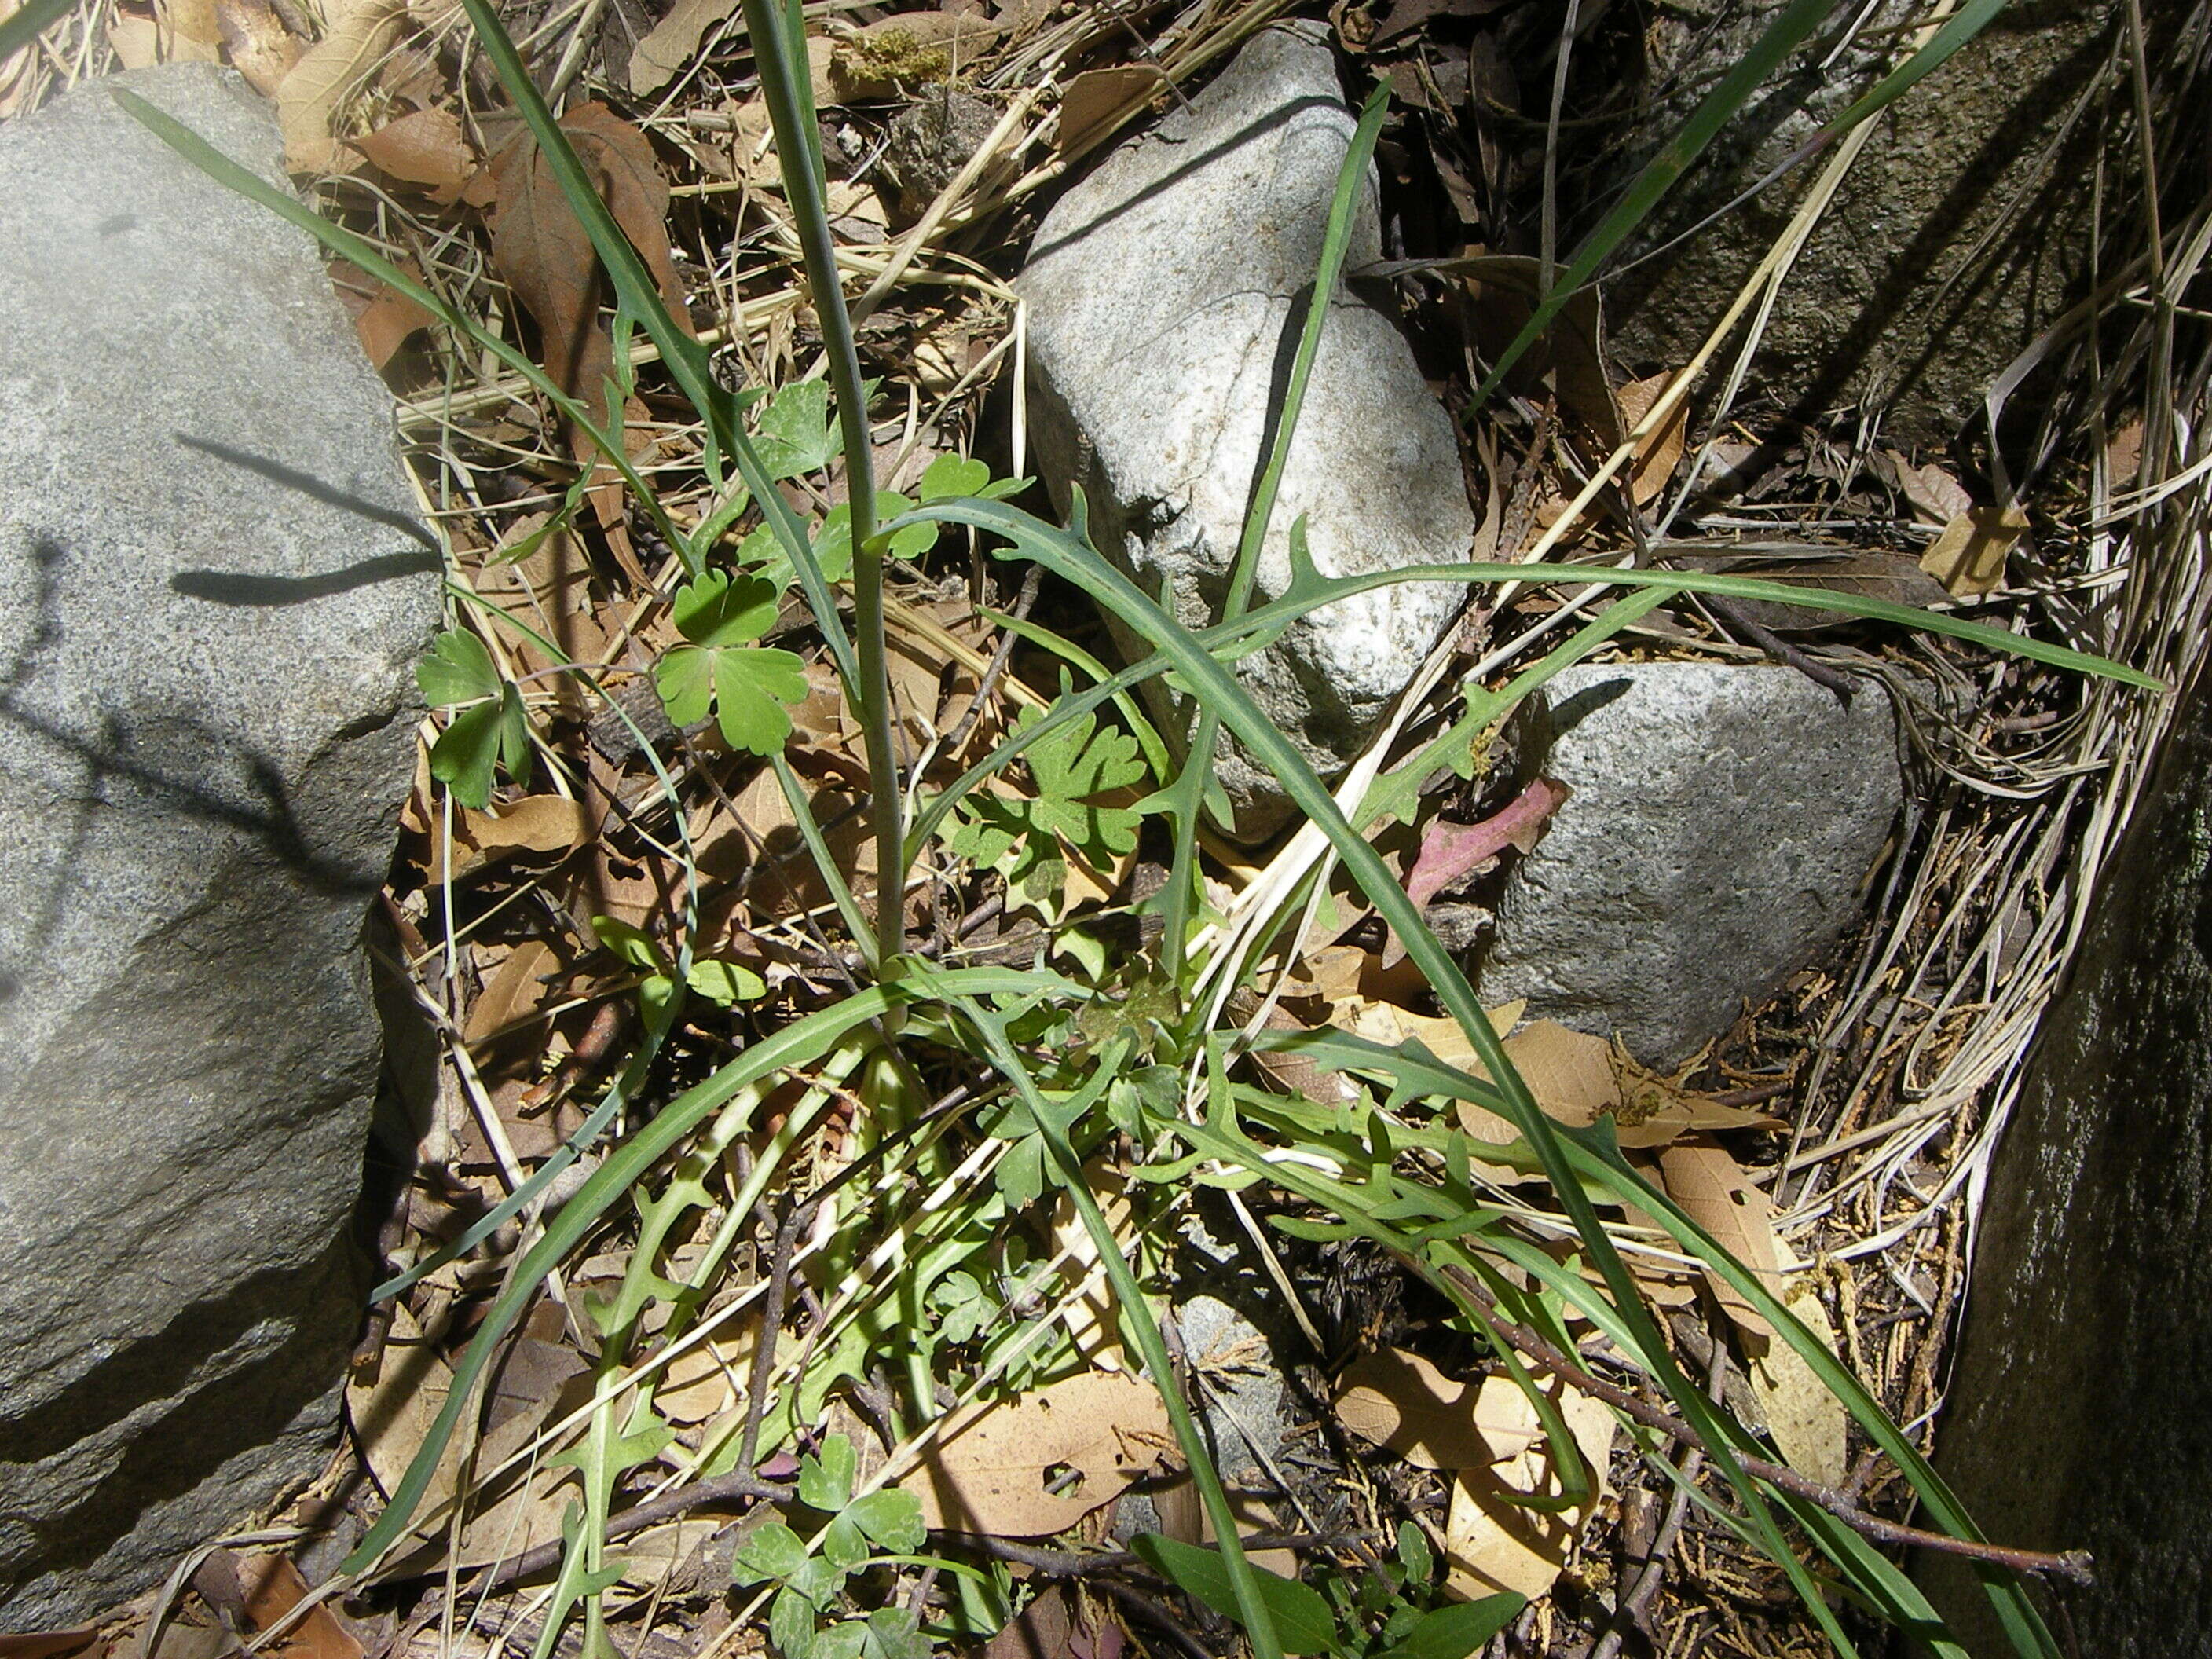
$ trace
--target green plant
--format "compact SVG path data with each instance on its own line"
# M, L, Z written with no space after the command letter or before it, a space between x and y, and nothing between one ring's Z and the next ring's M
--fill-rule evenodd
M1517 1618L1527 1604L1524 1597L1510 1592L1467 1602L1434 1606L1434 1560L1425 1537L1410 1523L1401 1524L1395 1557L1357 1577L1334 1569L1322 1571L1318 1588L1255 1567L1259 1588L1273 1616L1286 1653L1339 1656L1342 1659L1467 1659ZM1219 1553L1149 1534L1137 1540L1137 1553L1194 1600L1223 1616L1235 1618L1238 1611Z
M843 1296L823 1316L829 1335L780 1413L755 1413L742 1434L702 1449L694 1473L753 1478L763 1449L811 1420L828 1387L884 1357L903 1328L908 1432L925 1429L936 1407L931 1366L963 1350L979 1388L1054 1353L1047 1332L994 1332L993 1316L1046 1272L1002 1249L1003 1223L1048 1194L1064 1196L1111 1285L1124 1340L1160 1386L1176 1433L1219 1541L1215 1552L1153 1539L1144 1547L1162 1571L1240 1625L1262 1656L1294 1650L1430 1657L1468 1650L1514 1611L1491 1603L1436 1609L1413 1587L1427 1582L1402 1540L1396 1582L1322 1577L1319 1587L1262 1574L1248 1559L1134 1266L1086 1176L1087 1162L1115 1136L1137 1148L1139 1182L1165 1188L1267 1182L1329 1218L1274 1217L1303 1237L1359 1236L1393 1251L1523 1385L1555 1448L1569 1446L1555 1403L1535 1385L1541 1352L1569 1350L1565 1319L1588 1320L1668 1402L1662 1423L1627 1414L1655 1462L1676 1435L1711 1459L1734 1505L1715 1509L1794 1583L1838 1651L1852 1651L1829 1597L1839 1589L1898 1623L1927 1630L1932 1617L1911 1585L1834 1508L1790 1486L1759 1442L1682 1375L1598 1214L1626 1202L1653 1217L1772 1324L1896 1465L1938 1528L1969 1547L1980 1536L1903 1432L1767 1289L1622 1157L1606 1126L1568 1129L1537 1109L1456 963L1361 832L1408 808L1426 770L1458 754L1575 656L1684 591L1814 605L1949 635L2140 685L2128 668L1952 617L1829 592L1699 573L1464 563L1324 579L1292 526L1290 588L1251 605L1256 559L1382 105L1370 99L1348 149L1292 381L1240 552L1231 603L1212 628L1191 632L1105 561L1089 540L1081 502L1056 526L1011 506L974 463L941 459L922 480L919 501L877 490L868 410L830 238L796 6L745 0L827 350L829 383L787 386L763 404L731 397L659 295L583 173L485 0L465 0L479 40L591 235L617 298L691 401L717 505L689 531L671 522L611 434L592 431L610 464L678 550L689 579L671 601L683 641L659 665L655 678L672 720L713 714L732 748L766 757L874 981L769 1031L634 1128L527 1243L457 1365L421 1455L350 1565L362 1570L407 1535L473 1392L553 1271L604 1225L634 1220L635 1245L620 1289L588 1310L602 1343L584 1446L574 1455L582 1493L538 1651L549 1654L579 1604L591 1653L605 1650L599 1604L620 1480L670 1449L653 1371L800 1139L851 1077L860 1077L866 1158L856 1168L895 1191L899 1265L894 1297ZM1464 1030L1486 1079L1441 1064L1417 1043L1386 1048L1339 1033L1243 1035L1215 1028L1196 992L1200 973L1246 971L1243 958L1194 961L1199 825L1217 732L1231 732L1325 836ZM1295 748L1261 714L1231 671L1319 606L1392 581L1540 582L1625 590L1570 643L1464 715L1347 815ZM1111 673L1062 650L1092 684L1024 717L909 825L892 740L882 568L893 556L919 556L946 522L988 537L1088 595L1152 653ZM1000 869L1049 912L1056 857L1127 850L1142 816L1170 817L1175 852L1160 957L1085 981L1045 969L945 969L908 950L896 896L908 872L941 834L956 854ZM834 1436L782 1500L828 1517L807 1539L784 1520L756 1530L738 1568L773 1587L770 1638L787 1654L913 1652L919 1626L896 1609L834 1617L864 1574L912 1553L918 1522L897 1492L861 1492ZM794 583L866 734L879 899L872 921L841 872L780 753L804 684L795 653L760 644ZM422 678L427 699L460 710L433 752L456 799L485 802L503 763L511 775L529 763L526 711L479 641L458 629L442 638ZM1455 1104L1473 1101L1510 1119L1520 1139L1484 1159L1541 1172L1576 1239L1574 1257L1540 1248L1476 1176ZM476 331L356 240L270 191L141 103L133 113L231 184L309 228L583 415L504 343ZM667 1030L687 993L738 1000L755 986L731 964L691 962L688 927L672 954L638 930L601 929L640 975L649 1031ZM1328 1109L1284 1095L1248 1077L1239 1063L1251 1053L1294 1054L1357 1081L1356 1103ZM715 1197L716 1159L739 1135L765 1132L763 1103L775 1082L799 1068L817 1068L805 1102L783 1115L750 1176ZM1179 769L1127 695L1151 676L1171 673L1199 711ZM883 1218L854 1201L822 1215L831 1259L849 1286ZM810 526L775 488L843 458L848 501ZM2022 1653L2056 1650L2016 1577L1990 1568L1990 1590ZM968 1117L926 1110L915 1056L959 1069L972 1083ZM931 1149L958 1124L980 1176L956 1201L932 1204L940 1167ZM715 1218L693 1277L665 1273L679 1224ZM1770 62L1827 8L1796 0L1760 52ZM594 1135L635 1095L651 1043L586 1127ZM1543 1503L1586 1500L1595 1474L1561 1451L1559 1493ZM1034 788L1020 800L981 793L1018 763ZM553 1165L512 1194L497 1218L521 1213L550 1179ZM642 1356L646 1312L668 1310L662 1349ZM1586 247L1547 306L1595 267ZM1817 1569L1802 1560L1783 1524L1814 1540ZM1740 107L1757 75L1732 76L1723 92ZM854 630L842 622L839 585L849 586Z
M831 1613L848 1579L871 1567L875 1549L899 1558L914 1555L927 1540L919 1503L909 1492L882 1489L854 1497L855 1457L848 1438L830 1434L816 1452L802 1457L797 1481L797 1502L829 1517L810 1541L782 1522L771 1521L751 1532L732 1557L732 1577L740 1583L770 1582L777 1587L769 1615L769 1638L790 1659L927 1659L930 1648L915 1613L897 1607L881 1607L864 1617L835 1620L825 1627L817 1621Z

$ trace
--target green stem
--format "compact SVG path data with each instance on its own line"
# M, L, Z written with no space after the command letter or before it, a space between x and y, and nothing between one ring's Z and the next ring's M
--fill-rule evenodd
M902 896L896 880L902 867L902 803L889 689L883 596L884 550L878 538L872 446L857 353L827 214L817 132L797 66L804 43L787 33L786 13L772 0L744 0L743 9L782 167L785 193L793 211L835 393L844 451L851 530L859 696L871 786L871 822L878 853L878 884L874 951L878 973L889 967L904 946Z

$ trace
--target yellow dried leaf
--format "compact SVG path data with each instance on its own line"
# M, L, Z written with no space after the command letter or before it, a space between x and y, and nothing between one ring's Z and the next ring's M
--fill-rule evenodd
M1364 1357L1345 1370L1334 1405L1346 1429L1370 1443L1384 1446L1419 1468L1450 1470L1476 1468L1519 1455L1536 1436L1535 1419L1511 1381L1495 1376L1479 1383L1447 1379L1425 1358L1396 1348Z
M285 143L284 166L293 173L313 173L335 171L340 159L335 129L343 103L364 82L397 39L408 15L403 0L356 0L333 13L325 38L305 53L276 88L276 103Z
M1078 1354L1099 1370L1118 1372L1127 1370L1112 1291L1103 1279L1070 1301L1064 1317L1071 1341ZM1054 1248L1066 1252L1070 1283L1085 1281L1101 1260L1097 1247L1067 1194L1063 1191L1055 1200L1052 1223ZM1118 1170L1095 1162L1085 1166L1085 1181L1115 1238L1134 1240L1135 1229L1124 1177Z
M635 96L648 97L655 94L689 64L706 33L732 15L738 9L738 0L680 0L634 48L626 70L629 88Z
M107 39L120 66L128 70L145 70L159 61L160 29L153 16L118 10L106 29Z
M1844 1406L1819 1379L1793 1346L1778 1340L1769 1342L1768 1352L1748 1363L1749 1379L1773 1438L1790 1467L1827 1486L1840 1486L1848 1474L1847 1418ZM1784 1304L1832 1355L1839 1354L1838 1335L1810 1275L1800 1275L1791 1279Z
M2014 504L2002 508L1972 507L1954 516L1919 560L1922 569L1942 583L1956 598L1975 598L1989 593L2002 584L2006 560L2029 526L2026 511Z
M1164 89L1167 84L1162 72L1154 66L1131 64L1083 70L1070 79L1062 88L1057 133L1057 149L1063 159L1079 157Z
M1036 1537L1057 1534L1121 1493L1131 1482L1159 1464L1175 1443L1164 1407L1153 1384L1131 1375L1091 1372L1006 1401L975 1404L952 1414L920 1467L898 1482L919 1498L926 1524L988 1535Z
M1548 1590L1565 1565L1581 1527L1582 1510L1547 1512L1517 1506L1510 1494L1540 1494L1559 1491L1547 1445L1533 1437L1524 1450L1500 1463L1463 1472L1453 1486L1447 1524L1448 1594L1472 1600L1510 1590L1534 1600ZM1606 1406L1557 1384L1556 1403L1583 1460L1603 1490L1616 1425ZM1540 1423L1533 1407L1514 1390L1532 1435Z
M1779 1292L1780 1250L1773 1232L1771 1205L1729 1153L1711 1143L1694 1139L1679 1141L1660 1153L1661 1166L1668 1195L1730 1255L1765 1279L1770 1290ZM1748 1336L1771 1338L1771 1327L1735 1288L1708 1268L1705 1275L1710 1288L1731 1321Z
M155 0L155 14L160 33L160 46L164 60L173 62L219 62L222 55L222 34L213 0Z
M1685 452L1689 404L1686 396L1656 428L1638 442L1630 465L1628 483L1631 495L1638 507L1648 504L1665 489ZM1677 377L1675 373L1663 373L1620 386L1615 393L1625 428L1633 432Z

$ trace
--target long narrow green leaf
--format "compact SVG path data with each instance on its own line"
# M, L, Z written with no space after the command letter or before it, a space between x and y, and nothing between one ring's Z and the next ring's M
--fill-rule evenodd
M1247 609L1323 331L1335 298L1352 223L1389 101L1389 83L1377 86L1365 103L1340 166L1308 306L1268 453L1242 532L1220 619L1233 620ZM1195 861L1200 817L1214 771L1220 717L1211 706L1201 702L1182 773L1171 790L1170 811L1176 828L1170 872L1166 890L1163 950L1164 973L1171 982L1180 980L1191 911L1197 894Z
M1322 826L1362 892L1406 944L1407 953L1468 1036L1501 1091L1510 1119L1533 1146L1616 1307L1678 1413L1716 1449L1731 1443L1723 1419L1676 1367L1632 1277L1607 1236L1579 1177L1589 1160L1572 1157L1569 1140L1540 1109L1515 1069L1461 968L1426 928L1419 910L1373 849L1352 827L1304 757L1260 711L1235 678L1170 617L1085 543L1051 526L1002 507L969 501L935 505L938 513L1007 535L1015 545L1008 556L1031 558L1082 588L1158 649L1170 656L1196 696L1217 706L1224 720L1303 811ZM1787 1545L1767 1501L1732 1457L1715 1457L1775 1563L1790 1577L1810 1612L1841 1651L1852 1651L1849 1640ZM1328 586L1307 572L1297 585L1315 588ZM1590 573L1595 580L1627 573ZM1527 577L1526 568L1505 567L1516 576Z
M896 872L902 843L902 801L890 692L884 608L884 545L877 538L873 448L855 343L837 265L802 40L790 33L789 15L774 0L742 0L776 143L787 200L797 230L836 399L844 453L853 562L857 683L850 689L861 720L878 872ZM872 957L878 973L887 969L903 947L904 914L896 885L880 882ZM833 614L819 619L826 630L837 626Z

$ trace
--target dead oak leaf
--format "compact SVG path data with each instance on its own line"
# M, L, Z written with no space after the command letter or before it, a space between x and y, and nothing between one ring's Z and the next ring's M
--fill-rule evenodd
M494 264L541 329L543 364L556 386L580 403L600 428L611 424L607 380L613 366L611 337L599 319L605 289L596 252L532 134L522 127L492 157L490 228ZM670 189L643 132L599 103L591 102L564 113L560 124L592 184L648 270L679 326L691 331L665 227ZM593 502L603 524L621 509L618 488L596 484ZM571 451L587 465L597 461L589 436L572 431Z
M393 179L422 186L435 203L448 206L458 199L477 166L475 155L465 138L459 118L450 111L431 107L402 116L349 143L381 171Z

